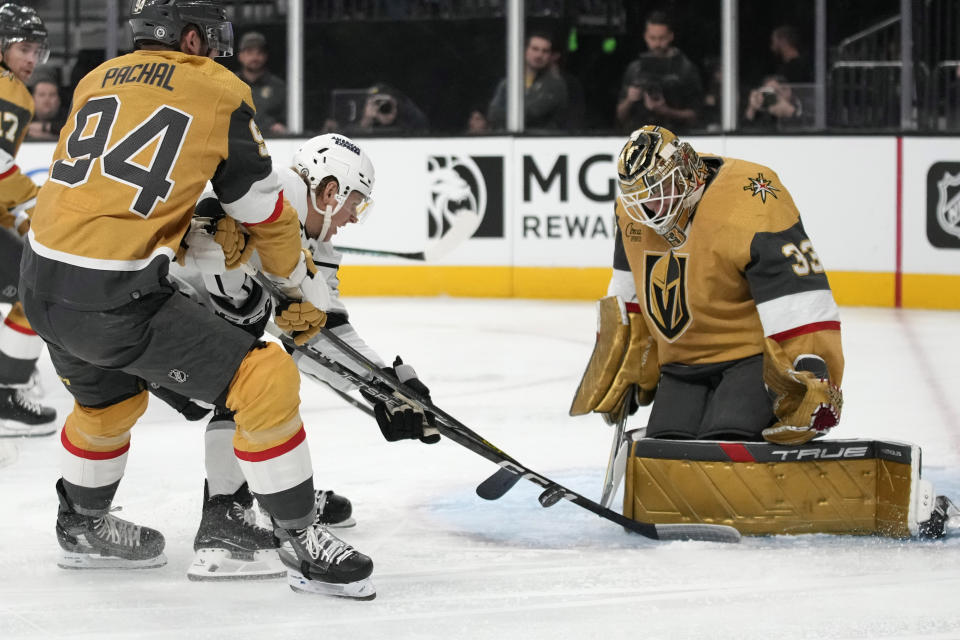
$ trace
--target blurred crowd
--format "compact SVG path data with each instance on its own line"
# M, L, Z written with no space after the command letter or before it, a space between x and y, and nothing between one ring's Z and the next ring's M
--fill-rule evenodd
M628 132L648 123L658 123L680 133L720 130L722 71L718 57L708 57L699 65L678 46L678 29L666 12L654 11L645 16L641 33L629 42L640 50L619 73L615 107L604 117L586 122L591 98L580 79L565 68L565 54L571 44L549 30L528 29L524 49L524 130L528 132L573 133L588 130ZM412 99L402 81L389 77L366 86L332 87L322 117L305 113L305 133L339 131L353 136L423 134L434 132L472 134L495 133L507 129L507 89L504 77L486 87L473 86L473 94L487 96L458 107L457 130L431 123L426 110ZM757 86L741 88L740 127L745 129L784 130L807 127L812 123L813 64L795 27L785 24L760 37L769 37L769 57L764 67L776 70ZM250 86L257 111L257 123L265 136L288 135L286 78L271 69L271 43L264 33L254 30L240 30L234 57L226 63ZM29 83L36 103L36 115L28 133L28 140L56 140L69 102L70 83L102 60L79 60L68 80L55 68L39 68ZM304 85L308 90L316 83L315 70L308 62ZM447 87L440 77L433 92L441 99Z

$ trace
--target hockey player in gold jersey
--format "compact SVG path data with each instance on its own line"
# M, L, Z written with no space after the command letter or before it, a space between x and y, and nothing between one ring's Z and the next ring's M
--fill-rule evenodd
M293 360L276 344L265 344L177 292L167 278L168 266L189 226L195 203L209 179L227 215L246 226L264 271L291 300L277 317L277 324L301 342L319 331L330 303L325 285L314 280L312 259L301 251L297 214L286 200L257 127L249 87L212 58L232 54L232 27L219 0L133 0L130 19L136 51L101 64L77 84L71 112L56 149L48 180L41 190L22 264L21 286L26 314L48 345L55 368L76 401L64 427L57 533L63 552L61 566L157 566L165 562L161 533L111 516L109 510L125 467L131 428L147 407L144 381L235 411L234 452L251 490L269 513L285 548L291 587L299 590L359 598L373 598L372 561L328 532L317 520L310 456L299 411L299 376Z
M766 440L782 444L799 444L826 433L838 422L843 401L839 387L843 373L839 314L823 267L805 231L788 190L770 168L744 160L701 154L666 129L647 125L631 134L618 159L620 194L616 203L618 226L609 295L623 299L630 324L641 323L631 343L651 350L645 366L616 372L616 386L622 390L638 384L646 401L654 400L646 435L655 438L731 440ZM583 401L589 389L582 386L575 404L580 413L596 409Z
M42 406L30 392L31 382L43 344L24 316L18 295L19 267L23 244L21 236L29 226L29 218L35 204L38 187L17 165L15 159L34 113L34 102L26 84L37 65L45 62L48 56L47 31L42 21L32 8L10 3L0 5L0 111L3 115L0 134L0 225L7 229L0 231L0 302L11 303L11 309L0 328L0 437L41 436L56 433L56 410Z

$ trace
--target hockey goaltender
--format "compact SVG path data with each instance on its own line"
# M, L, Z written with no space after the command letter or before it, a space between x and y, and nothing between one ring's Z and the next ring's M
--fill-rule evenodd
M820 439L839 423L843 401L840 387L843 371L839 313L822 266L789 192L771 168L739 159L699 153L662 126L647 125L631 133L618 158L617 230L608 296L599 301L597 342L571 407L571 416L595 412L617 426L602 502L609 503L618 475L625 473L624 516L645 522L726 524L753 535L813 533L862 534L936 539L960 529L960 511L946 496L935 496L932 485L921 477L919 446L907 443ZM653 402L645 432L624 433L627 415Z

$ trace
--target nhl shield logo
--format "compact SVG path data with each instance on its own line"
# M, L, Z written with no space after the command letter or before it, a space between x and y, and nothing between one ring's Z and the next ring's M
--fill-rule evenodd
M938 198L936 206L936 214L939 225L946 233L960 238L960 173L955 175L945 172L942 178L937 182Z
M691 323L692 318L687 301L687 268L688 256L675 254L672 250L664 254L649 252L645 254L644 265L645 269L645 303L648 315L660 332L671 343L682 335Z
M168 373L168 377L176 383L181 384L187 381L188 377L186 373L181 370L177 369L171 369Z
M960 249L960 162L935 162L927 172L926 189L926 235L931 245L938 248L951 249Z

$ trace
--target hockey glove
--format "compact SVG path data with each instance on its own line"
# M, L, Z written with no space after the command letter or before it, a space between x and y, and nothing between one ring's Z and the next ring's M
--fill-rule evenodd
M293 337L296 346L303 345L312 339L326 323L326 309L330 308L331 300L327 284L319 274L309 252L303 249L295 270L286 278L269 277L289 300L285 303L279 303L276 309L275 324L284 332Z
M780 344L766 337L763 367L764 382L773 402L773 410L779 422L761 432L767 441L782 445L799 445L829 432L839 421L843 402L841 389L830 382L826 366L822 359L815 356L800 357L792 365Z
M157 397L161 399L177 411L188 421L197 421L202 419L210 413L212 407L205 406L189 398L169 389L152 383L147 384L150 391Z
M210 218L196 217L191 220L191 225L181 242L181 247L177 254L177 262L182 266L189 267L208 274L222 274L228 270L238 268L248 261L253 251L254 245L237 221L228 216L224 216L215 221Z
M374 402L374 411L377 422L384 437L389 443L404 439L418 439L425 444L433 444L441 440L436 428L435 416L430 412L423 412L408 404L390 408L382 402ZM392 367L385 370L394 374L400 382L430 402L430 390L419 380L413 367L404 363L398 355ZM401 393L393 394L402 399Z

